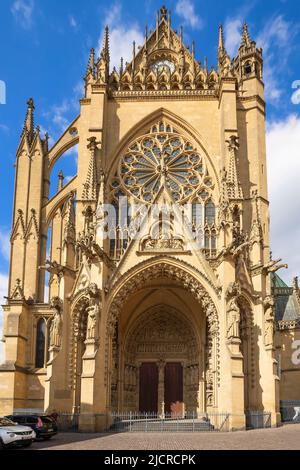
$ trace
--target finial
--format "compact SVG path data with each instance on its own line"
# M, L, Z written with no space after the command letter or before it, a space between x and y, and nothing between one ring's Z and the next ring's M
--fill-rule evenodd
M120 78L122 77L124 68L124 64L123 57L121 57L120 70Z
M207 74L207 58L205 55L204 60L204 73Z
M164 20L162 19L166 20L167 14L167 10L165 6L166 5L163 5L160 10L161 16L161 20Z
M192 44L192 56L194 60L195 54L195 42L193 39Z
M147 43L148 39L148 26L146 26L145 29L145 43Z
M224 49L224 45L223 28L221 23L219 26L219 36L218 47L219 51L223 51Z
M184 27L180 26L180 45L181 49L183 45L183 28Z

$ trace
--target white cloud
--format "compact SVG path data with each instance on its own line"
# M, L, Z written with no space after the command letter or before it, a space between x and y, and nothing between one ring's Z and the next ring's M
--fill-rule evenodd
M70 25L73 29L77 29L78 28L78 24L77 21L73 15L70 15L69 18L69 23Z
M292 42L296 33L297 29L291 22L286 21L282 15L274 16L267 22L257 38L257 46L263 48L264 58L264 72L265 92L267 100L272 101L272 104L276 104L282 95L282 91L278 77L280 77L284 74L285 68L292 50Z
M300 167L300 157L299 153L300 143L300 117L296 115L290 115L287 119L271 123L268 127L267 134L267 148L269 191L271 222L271 246L274 257L282 257L284 261L289 264L289 271L281 270L279 275L285 278L286 282L291 283L291 278L300 275L300 252L299 248L300 232L300 221L299 217L300 209L300 187L299 183Z
M190 0L178 0L175 9L176 14L184 19L184 24L188 25L194 29L201 29L203 26L203 22L201 18L197 15L195 11L195 7L194 3Z
M292 95L291 100L292 104L297 105L299 105L300 103L300 80L298 80L294 82L292 86L293 89L296 89Z
M7 230L3 229L1 229L0 232L0 251L4 259L9 260L10 256L10 234Z
M15 0L11 8L11 11L17 22L25 29L30 29L32 25L33 21L34 0Z
M0 273L0 363L1 365L4 361L4 345L1 340L2 339L3 331L3 311L1 305L5 303L5 301L4 297L7 296L8 282L8 277L5 273Z
M99 54L102 49L103 44L104 30L105 25L109 26L110 30L109 35L111 64L111 70L114 66L118 69L120 65L120 60L122 56L125 64L126 61L130 62L132 60L133 42L134 40L136 42L136 46L144 44L144 35L140 27L136 22L127 24L121 19L122 8L120 4L116 2L108 13L103 22L103 29L99 39L97 54Z
M243 22L241 16L236 18L227 18L224 25L225 47L230 57L234 57L237 53L239 47L241 43L241 36L242 26Z

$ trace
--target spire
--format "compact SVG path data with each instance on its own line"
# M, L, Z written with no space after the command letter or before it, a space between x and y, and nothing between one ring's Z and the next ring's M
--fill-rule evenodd
M27 109L23 130L27 136L30 143L33 141L34 133L34 110L35 110L33 98L30 98L27 102Z
M243 25L243 29L242 38L241 47L249 47L251 46L251 42L250 37L248 32L248 28L246 22Z
M109 45L109 27L107 26L106 25L105 30L104 37L102 55L103 53L103 58L109 63L110 58Z
M237 164L237 152L239 147L238 138L235 136L231 136L227 142L230 155L229 165L228 169L227 178L227 191L229 199L242 199L243 197L242 189L240 185L238 177Z
M221 23L219 26L219 35L218 48L219 52L222 51L224 51L224 45L223 28Z
M96 68L97 70L97 80L99 84L104 85L108 83L109 75L110 51L109 53L109 29L107 25L105 28L103 43L103 47L98 60Z
M123 57L121 57L120 68L120 74L119 72L120 78L121 78L123 74L124 68L124 62Z
M84 189L82 195L82 199L88 201L97 201L97 173L96 156L97 144L95 136L88 139L89 143L88 148L91 154L87 175L86 181L84 185Z
M184 47L183 46L183 28L184 27L180 26L180 48Z

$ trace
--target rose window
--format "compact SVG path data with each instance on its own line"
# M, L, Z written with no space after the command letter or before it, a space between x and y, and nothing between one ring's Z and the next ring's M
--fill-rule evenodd
M167 187L171 193L174 201L181 203L188 199L201 187L211 188L212 184L211 178L209 177L205 166L205 162L201 155L194 149L193 145L167 126L163 124L156 126L151 129L151 133L140 138L130 145L127 151L120 161L118 181L112 182L112 186L116 188L121 186L135 198L142 202L151 203L159 191L161 187Z

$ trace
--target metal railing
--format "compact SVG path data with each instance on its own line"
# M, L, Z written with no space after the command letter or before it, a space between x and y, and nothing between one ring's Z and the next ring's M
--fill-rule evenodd
M141 432L215 432L227 432L231 430L233 422L239 421L246 424L241 424L241 429L259 429L271 427L271 413L260 411L248 411L243 415L233 415L229 413L201 413L184 411L184 413L175 414L173 413L165 413L161 414L157 413L125 412L114 412L107 414L84 414L85 418L89 418L96 423L101 421L101 432L108 433ZM80 413L61 412L57 411L57 424L59 432L80 432ZM35 410L19 410L14 414L46 414L44 413L39 413ZM286 421L290 421L288 416L295 416L294 412L288 415Z
M259 411L248 411L245 413L246 419L246 429L248 430L255 429L259 429L270 428L271 426L271 413L267 412Z
M280 402L280 406L281 418L283 423L300 423L300 401L282 401Z
M228 420L228 414L221 414L211 415L206 413L186 412L184 414L164 413L163 415L156 413L125 412L121 413L111 413L110 416L112 424L105 430L109 432L198 432L202 431L204 432L219 431L222 427L224 431Z

